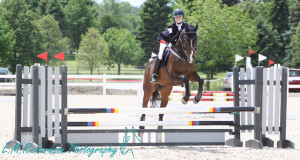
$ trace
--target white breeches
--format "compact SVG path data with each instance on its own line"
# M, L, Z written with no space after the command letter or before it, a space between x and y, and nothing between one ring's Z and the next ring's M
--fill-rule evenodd
M167 48L168 44L169 43L160 43L160 46L158 56L159 59L162 60L163 53L166 46Z

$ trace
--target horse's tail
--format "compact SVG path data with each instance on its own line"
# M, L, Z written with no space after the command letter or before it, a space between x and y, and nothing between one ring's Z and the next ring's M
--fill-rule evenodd
M157 108L158 106L156 102L156 101L161 99L158 89L159 86L157 85L155 85L155 89L156 87L155 92L154 91L152 95L151 102L153 107Z

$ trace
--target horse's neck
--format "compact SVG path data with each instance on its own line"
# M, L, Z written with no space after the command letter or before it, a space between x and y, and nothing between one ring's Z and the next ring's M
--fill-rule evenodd
M183 59L185 55L184 53L184 50L181 43L179 39L178 39L175 45L173 47L172 45L172 50L182 57Z

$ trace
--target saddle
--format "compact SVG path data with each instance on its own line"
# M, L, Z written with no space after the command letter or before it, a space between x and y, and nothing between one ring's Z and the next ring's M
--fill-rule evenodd
M166 47L163 54L162 58L161 65L166 66L167 65L168 57L169 56L171 52L170 47ZM181 85L179 86L184 87L184 84L182 83L174 83L174 85ZM168 74L169 74L166 68L165 69Z

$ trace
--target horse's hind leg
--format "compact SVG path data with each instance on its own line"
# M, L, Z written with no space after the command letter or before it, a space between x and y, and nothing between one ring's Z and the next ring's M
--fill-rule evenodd
M171 85L169 86L165 86L161 89L159 90L161 94L161 103L160 108L165 108L167 106L169 98L169 96L172 90L173 86ZM159 114L159 121L163 121L163 118L164 114Z
M144 82L144 89L143 87L144 91L143 102L142 106L143 108L147 108L149 101L152 95L155 90L155 89L154 85L153 85L149 83L151 82L147 83ZM145 114L142 114L141 118L140 116L140 121L145 121ZM139 126L139 129L145 129L145 126ZM140 133L139 134L140 136Z
M143 102L142 106L144 107L142 108L147 108L148 103L152 94L150 93L146 93L148 94L144 93ZM141 118L140 116L140 121L145 121L145 114L142 114ZM139 129L145 129L145 126L139 126ZM141 137L141 134L144 132L138 132L138 136Z
M161 103L160 107L163 108L165 108L167 106L168 102L169 96L172 90L172 85L168 86L165 86L159 90L161 94ZM158 135L158 142L162 142L162 132L159 132ZM159 114L159 121L163 121L163 118L164 114ZM158 126L159 131L160 130L163 129L163 126Z
M148 93L144 93L143 102L142 106L143 108L147 108L148 104L149 101L152 94L153 93L146 92ZM145 121L145 114L142 114L141 118L140 116L140 121ZM142 126L139 126L140 129L144 129L146 127Z

